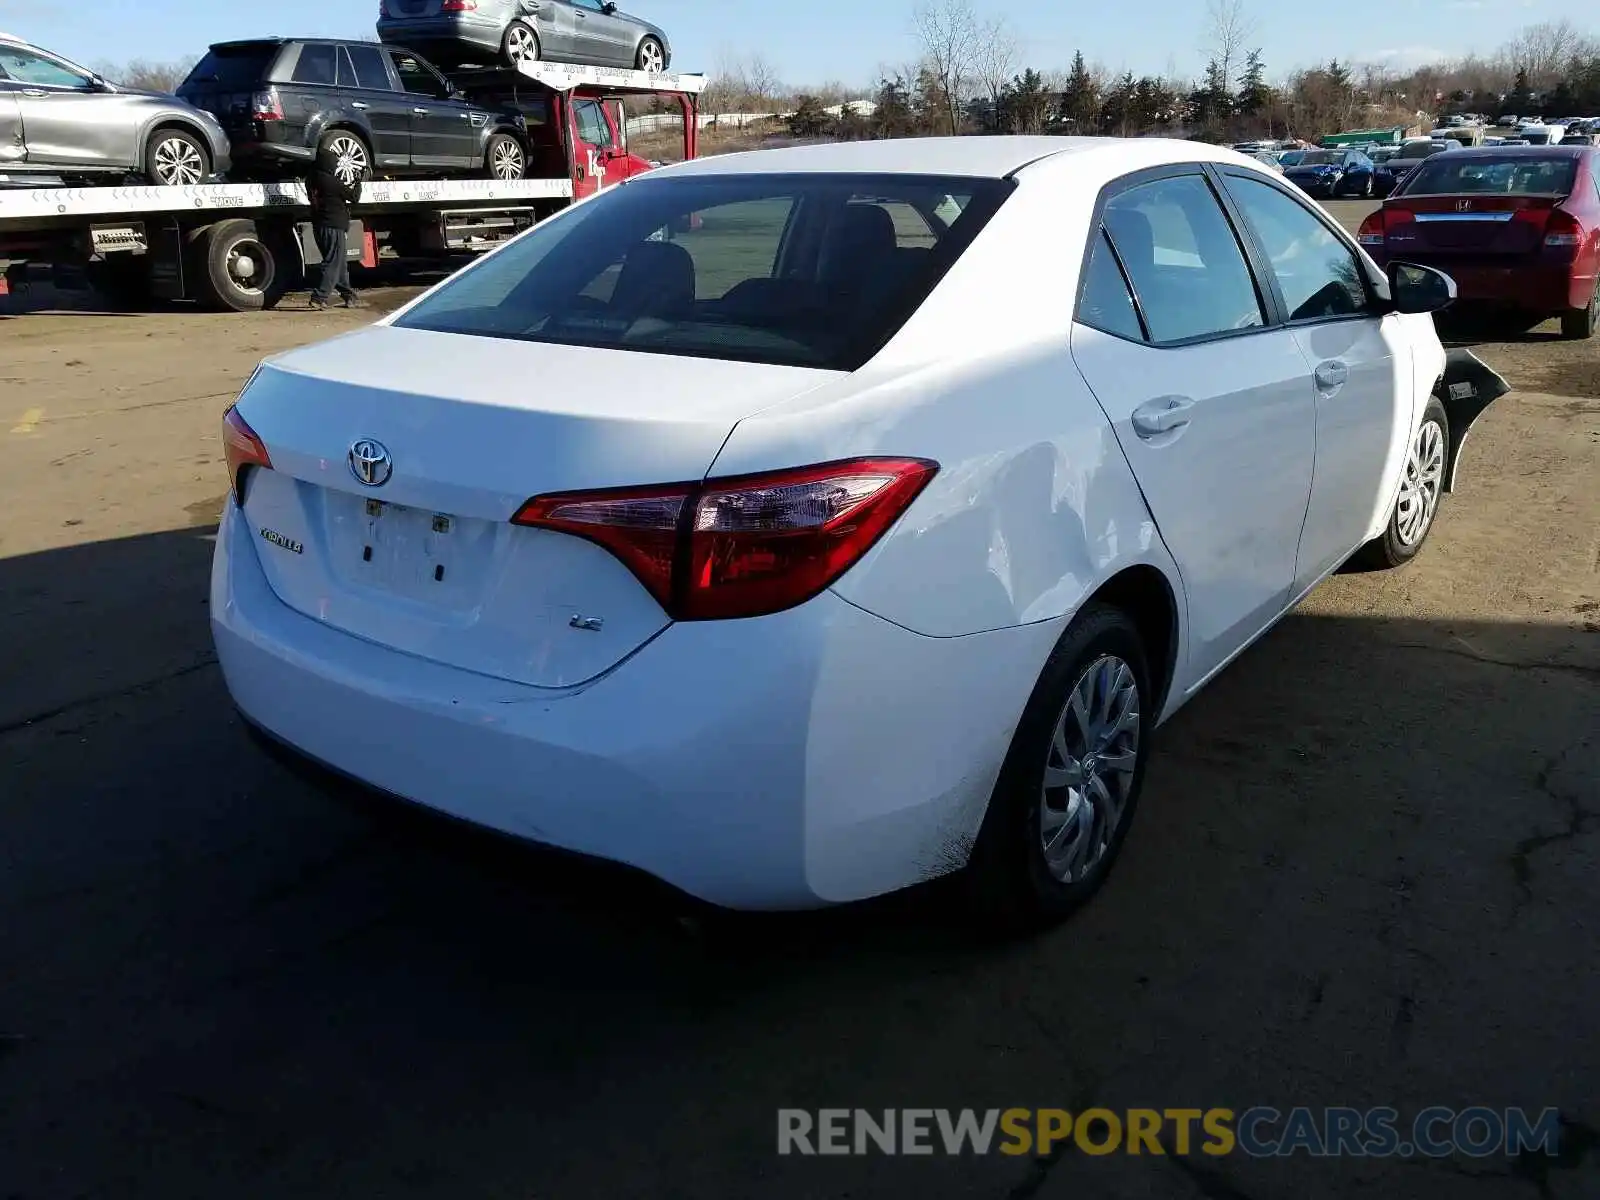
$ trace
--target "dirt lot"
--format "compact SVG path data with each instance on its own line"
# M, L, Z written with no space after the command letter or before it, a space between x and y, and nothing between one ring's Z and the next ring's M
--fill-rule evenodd
M1481 351L1518 389L1482 419L1428 549L1409 571L1335 577L1163 732L1134 837L1106 894L1065 928L1027 944L984 950L951 933L932 896L706 935L612 878L319 791L257 753L232 714L212 657L205 611L210 534L226 486L217 441L218 415L262 354L358 326L360 314L48 314L0 304L0 768L0 1195L10 1200L92 1197L798 1197L1510 1198L1600 1196L1600 908L1600 343L1559 343L1547 329ZM1558 1106L1567 1131L1560 1159L1280 1161L1138 1158L797 1160L774 1156L777 1107L1089 1105Z

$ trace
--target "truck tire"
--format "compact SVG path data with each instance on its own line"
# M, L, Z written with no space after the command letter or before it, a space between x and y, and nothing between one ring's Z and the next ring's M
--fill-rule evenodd
M533 28L522 20L514 19L509 23L502 41L502 55L506 64L514 68L522 62L538 62L541 58L541 45L537 34Z
M231 218L209 226L196 234L190 248L189 268L195 281L194 294L209 307L240 312L260 310L271 306L281 297L286 286L284 266L266 238L259 233L255 221Z
M161 186L188 186L204 182L212 173L212 165L209 153L199 137L183 128L163 127L154 131L147 140L144 159L144 173L151 182Z
M495 133L489 139L486 146L484 169L487 178L505 182L518 180L524 177L527 165L527 155L519 138L507 133Z

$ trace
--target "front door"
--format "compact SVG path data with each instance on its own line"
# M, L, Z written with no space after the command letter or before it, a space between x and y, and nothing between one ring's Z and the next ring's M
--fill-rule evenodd
M1267 263L1288 325L1312 372L1316 412L1316 466L1296 572L1296 594L1344 561L1388 514L1408 446L1412 422L1412 356L1400 316L1376 311L1376 299L1357 254L1321 215L1286 190L1242 172L1226 172L1223 182Z
M569 104L570 137L573 145L575 198L581 198L622 181L625 171L625 160L617 159L614 135L601 101L597 99L574 98Z
M1194 166L1130 177L1106 201L1072 334L1073 359L1104 410L1181 575L1189 606L1190 645L1178 676L1185 692L1199 684L1281 613L1289 598L1312 479L1316 430L1308 367L1292 332L1272 325L1235 232L1201 168ZM1103 536L1138 538L1139 530L1107 530Z
M636 28L617 17L607 13L603 0L573 0L578 29L586 36L587 47L585 55L606 65L632 67L634 63L632 40Z
M19 103L11 89L16 86L0 78L0 169L7 164L19 164L26 160L26 147Z
M411 166L423 168L463 169L475 164L477 131L470 107L450 100L450 86L431 66L416 56L403 51L390 51L400 83L410 102Z
M411 96L400 90L386 53L374 44L351 44L344 47L345 55L340 64L341 89L351 107L364 118L371 132L376 168L408 168L411 160Z
M110 119L109 95L97 89L90 77L65 63L18 46L0 47L0 75L9 80L26 137L28 159L33 165L60 166L136 167L142 154L135 147L135 131L128 123Z

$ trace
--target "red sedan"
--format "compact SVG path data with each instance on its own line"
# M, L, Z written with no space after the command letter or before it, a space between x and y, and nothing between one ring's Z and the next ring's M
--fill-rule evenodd
M1593 336L1600 314L1596 275L1600 273L1600 149L1588 146L1470 148L1442 153L1424 161L1360 227L1359 240L1381 267L1396 259L1434 267L1455 279L1460 304L1499 308L1538 318L1560 317L1563 336L1580 340Z

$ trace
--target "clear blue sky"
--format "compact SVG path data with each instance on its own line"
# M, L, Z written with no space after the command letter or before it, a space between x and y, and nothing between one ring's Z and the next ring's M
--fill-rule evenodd
M677 67L711 72L723 55L761 52L787 83L869 83L882 65L907 62L917 54L910 16L913 0L630 0L625 6L662 24L672 37ZM378 0L0 0L0 28L87 63L145 58L163 61L197 55L210 41L276 33L356 36L371 33ZM1246 0L1272 75L1334 56L1406 66L1431 57L1494 49L1524 23L1568 18L1581 28L1600 33L1600 9L1574 0L1351 0L1315 6L1308 0ZM1075 48L1114 69L1194 75L1202 64L1203 0L1145 0L1138 5L1037 0L1027 3L973 0L983 15L1006 15L1031 65L1046 69L1066 66Z

